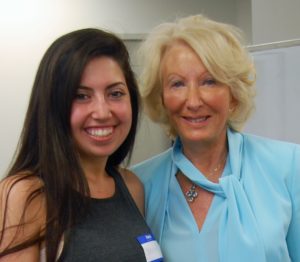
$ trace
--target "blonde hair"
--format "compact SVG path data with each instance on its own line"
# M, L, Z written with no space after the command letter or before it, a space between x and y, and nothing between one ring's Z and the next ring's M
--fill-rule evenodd
M184 18L178 20L173 23L164 23L156 27L142 44L140 48L139 53L143 67L141 78L141 92L144 100L146 112L152 120L163 125L167 128L171 135L177 135L169 121L167 114L162 102L162 87L160 71L161 71L160 65L166 49L171 45L179 40L184 42L192 48L202 61L206 68L215 79L221 83L226 84L230 89L232 96L237 102L234 110L230 115L228 122L228 126L235 130L239 131L249 117L254 108L255 84L255 69L252 61L246 49L242 44L241 33L239 29L231 25L217 22L207 18L202 15L195 15Z

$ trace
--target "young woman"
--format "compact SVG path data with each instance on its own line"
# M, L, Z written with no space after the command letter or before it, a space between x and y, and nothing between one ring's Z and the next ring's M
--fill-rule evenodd
M139 96L135 79L129 63L128 53L122 41L113 34L97 29L83 29L66 34L55 41L46 52L40 64L33 88L17 155L8 175L0 184L1 208L0 261L132 261L162 261L160 250L143 218L144 206L143 187L135 175L128 170L119 168L119 165L132 150L136 131L139 108Z

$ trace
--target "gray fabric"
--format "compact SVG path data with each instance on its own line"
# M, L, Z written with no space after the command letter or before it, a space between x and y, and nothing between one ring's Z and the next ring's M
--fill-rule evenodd
M146 261L143 249L136 239L138 236L151 233L143 218L130 195L121 177L118 172L114 170L110 170L110 175L115 179L116 188L114 196L106 199L90 199L90 209L85 219L74 228L72 229L61 256L59 262L82 262L107 261L112 262L116 261L141 262Z

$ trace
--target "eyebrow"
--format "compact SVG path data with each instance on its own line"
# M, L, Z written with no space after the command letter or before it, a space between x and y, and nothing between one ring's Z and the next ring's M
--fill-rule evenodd
M108 89L113 88L116 86L121 85L125 87L127 87L126 83L119 81L121 82L116 82L111 84L107 86ZM79 89L89 90L93 89L91 87L80 84L78 88Z
M171 72L173 73L168 74L167 79L169 79L169 78L174 76L184 78L186 78L179 73ZM201 77L209 76L213 77L211 73L206 69L206 70L201 73L200 76Z

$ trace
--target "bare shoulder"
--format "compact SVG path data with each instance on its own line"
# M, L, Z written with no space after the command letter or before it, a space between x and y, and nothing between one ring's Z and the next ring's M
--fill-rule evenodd
M18 190L22 189L21 192L27 191L31 189L37 189L37 188L42 186L42 182L38 177L34 176L27 172L25 174L25 172L13 176L7 177L1 180L0 185L1 192L3 191L1 190L6 190L10 189L15 191L16 189Z
M20 243L34 235L41 234L44 227L46 219L45 200L44 194L42 192L43 184L39 178L26 173L22 173L17 175L5 178L0 183L0 229L3 233L0 248L1 249L14 244Z
M133 198L141 213L144 215L144 188L142 183L139 179L134 173L127 169L121 168L119 168L119 171L129 191Z
M36 195L37 202L41 202L44 196L42 193L38 194L42 188L43 184L40 179L34 176L29 176L31 175L23 173L14 176L8 177L4 179L0 182L0 199L1 199L0 203L1 205L5 203L17 207L21 205L24 205L27 200L29 200L30 196Z
M127 169L123 168L119 168L119 171L121 175L125 182L130 184L134 186L141 187L143 188L142 182L139 179L133 172Z

